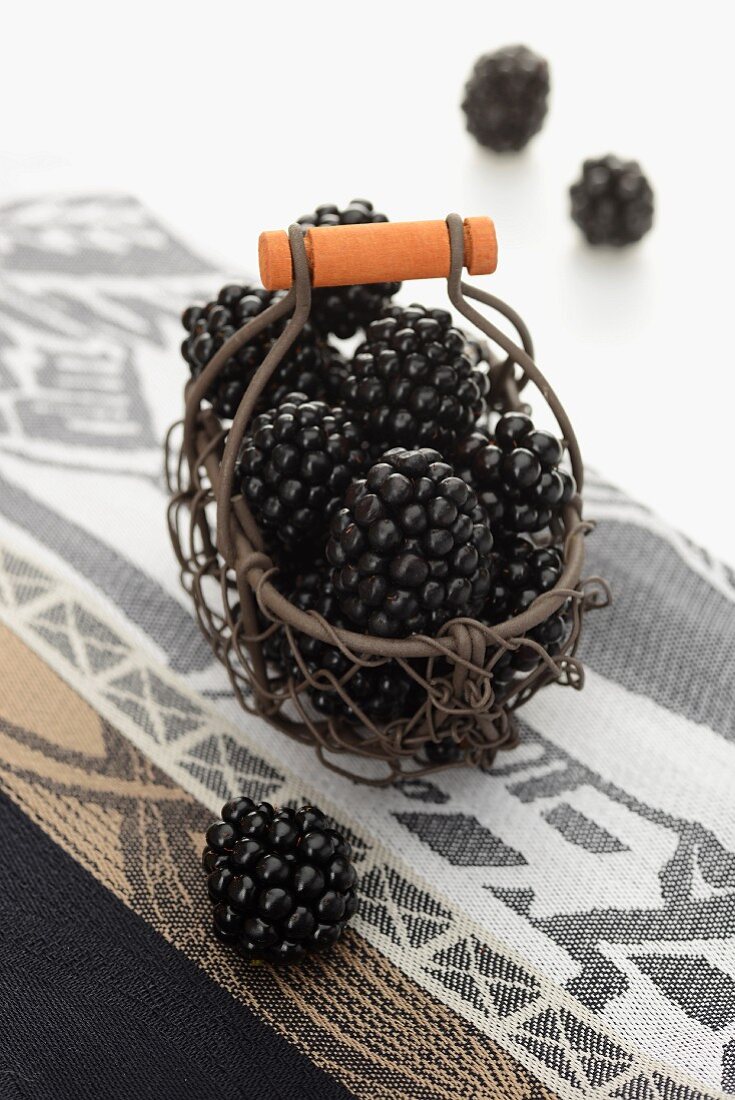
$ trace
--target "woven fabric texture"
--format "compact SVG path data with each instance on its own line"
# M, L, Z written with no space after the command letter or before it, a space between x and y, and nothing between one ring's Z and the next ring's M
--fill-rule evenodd
M338 1098L347 1095L385 1100L399 1096L444 1100L453 1096L549 1098L531 1073L479 1031L408 979L356 932L327 961L315 957L300 967L281 972L266 966L243 968L232 952L222 950L211 934L199 861L203 833L212 815L121 735L15 635L0 626L0 671L10 685L0 704L0 817L13 854L3 910L15 931L1 964L11 993L4 1005L8 1072L54 1095L114 1095ZM43 988L51 992L44 1014L46 1059L23 1078L38 1031L34 1022ZM27 904L53 867L53 929L44 906ZM113 1082L103 1068L107 1059L119 1067ZM29 819L24 825L8 807L11 803Z
M522 745L489 773L455 772L370 791L326 772L309 749L292 743L236 708L225 676L198 633L166 541L160 440L180 409L185 367L178 356L178 312L187 301L210 296L225 279L128 197L95 196L19 203L0 212L0 611L14 653L4 667L4 683L20 682L13 669L34 661L64 685L95 728L151 771L129 804L144 812L149 784L178 794L196 822L214 811L228 794L246 789L280 803L306 797L319 803L355 836L364 899L350 943L360 945L349 966L362 966L363 1008L413 1000L470 1072L453 1083L451 1050L438 1078L412 1079L408 1043L392 1049L391 1011L383 1006L359 1066L341 1074L349 1026L327 1041L329 1014L350 1015L328 973L305 972L280 1000L273 989L246 1006L340 1087L362 1096L373 1071L376 1095L435 1096L552 1095L693 1100L735 1092L735 827L733 815L735 577L726 569L599 478L590 476L585 509L600 525L588 544L589 570L611 580L614 608L589 618L581 652L589 673L582 694L550 687L525 708ZM39 776L70 799L70 780L53 777L61 751L48 744L48 716L0 713L14 729L2 752L4 792L59 848L207 974L238 1003L276 978L237 975L201 937L201 899L183 892L174 935L149 905L133 899L139 878L111 867L106 846L125 852L121 823L98 836L100 814L79 810L77 834L59 828ZM314 1018L311 1041L294 1025L291 995ZM83 753L73 761L81 791L97 771ZM155 877L161 852L155 844L134 857ZM194 841L173 860L178 868L195 859ZM68 721L64 751L78 754Z

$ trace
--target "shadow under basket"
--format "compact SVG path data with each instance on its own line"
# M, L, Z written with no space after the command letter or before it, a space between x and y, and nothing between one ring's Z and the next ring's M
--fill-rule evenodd
M244 498L235 492L235 464L260 394L306 322L310 312L313 262L300 226L288 230L294 283L288 293L233 335L185 390L185 417L171 428L167 440L167 478L170 491L169 528L184 587L192 598L201 627L217 659L226 667L238 704L296 740L313 745L325 766L359 781L383 785L403 776L417 777L448 766L468 765L489 768L499 750L512 748L518 742L516 711L544 685L555 683L581 689L584 671L576 655L585 612L609 603L608 586L598 578L583 579L584 539L591 526L582 519L583 466L576 438L562 405L534 362L530 334L518 315L500 300L460 281L467 254L466 224L455 214L446 219L446 257L444 269L451 304L505 354L491 360L491 392L500 411L526 410L521 394L528 381L535 384L557 421L578 490L551 535L563 551L564 569L557 583L517 617L490 626L464 617L447 622L437 635L387 639L336 628L315 612L298 609L273 584L277 572ZM251 382L231 424L222 424L204 397L229 358L268 325L290 315L290 320ZM381 722L356 689L367 669L400 665L410 686L404 716ZM303 657L299 644L306 636L339 650L338 672L313 668ZM534 629L561 610L568 626L564 640L550 652L533 637ZM501 314L518 333L519 345L475 309L469 298ZM508 654L525 653L527 671L507 676ZM290 653L290 661L275 663L268 658L276 651ZM359 256L350 281L360 282ZM316 692L322 702L319 710L311 703ZM322 232L340 233L338 226Z

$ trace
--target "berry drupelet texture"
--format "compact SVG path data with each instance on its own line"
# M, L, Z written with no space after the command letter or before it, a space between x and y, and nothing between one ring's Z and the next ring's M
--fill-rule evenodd
M581 178L570 188L572 219L580 228L591 245L610 245L620 247L639 241L650 229L653 223L654 199L652 188L637 162L627 161L609 155L599 159L591 159L584 162Z
M483 432L473 432L458 447L457 469L475 490L495 533L512 532L536 533L542 531L572 498L576 489L572 476L559 467L563 453L562 443L549 432L535 428L532 420L526 414L513 412L501 416L495 427L492 438Z
M216 300L202 306L190 305L181 316L187 335L181 346L182 354L194 378L198 377L217 351L236 331L279 299L283 295L248 285L228 284L221 289ZM338 351L316 337L314 326L309 321L268 383L261 402L265 406L276 404L289 392L300 391L314 398L334 400L345 375L345 364ZM272 323L228 360L208 395L217 415L229 419L233 417L248 385L286 325L286 318Z
M219 939L236 947L247 958L276 963L292 963L303 959L308 953L325 951L337 941L356 908L355 873L350 861L351 847L339 833L330 828L323 814L314 807L274 810L271 804L241 797L224 804L221 820L208 828L203 858L209 895L214 908L214 930Z
M547 111L547 98L550 84L548 63L523 45L503 48L479 58L466 85L462 106L466 116L467 129L481 144L497 152L518 151L540 130Z
M496 544L493 554L493 583L483 615L492 625L522 613L543 593L549 591L557 583L563 572L563 558L560 550L553 546L539 548L525 535L511 535Z
M235 478L266 538L278 539L283 546L304 552L304 544L321 538L352 479L359 474L368 460L360 430L348 420L344 411L295 392L289 395L276 407L256 416L241 446Z
M552 546L539 548L528 538L522 535L506 537L495 549L493 587L481 617L492 626L522 613L542 594L549 591L558 583L563 571L563 558L560 550ZM541 658L536 650L528 646L521 646L518 650L505 652L494 667L493 674L496 691L505 689L520 675L526 674L538 666ZM570 609L563 604L561 609L530 630L527 635L546 649L550 656L557 655L568 633Z
M357 724L361 723L360 711L370 722L385 723L410 715L417 701L416 682L397 661L389 660L377 665L365 667L357 666L336 647L301 633L294 633L294 641L301 659L301 664L295 658L291 644L285 636L282 641L282 660L296 682L304 679L303 664L310 676L317 676L318 686L309 685L306 690L314 707L326 716L343 717ZM340 610L334 586L329 577L329 566L321 562L314 570L298 577L288 597L299 610L316 612L335 628L355 629ZM331 676L341 682L349 674L343 685L353 707L332 687Z
M374 284L360 284L342 287L317 288L313 291L311 319L316 329L323 334L332 334L341 339L349 339L379 316L383 307L400 289L401 283L391 282ZM305 231L315 227L382 223L388 220L384 214L375 211L371 202L364 199L353 199L345 210L331 204L320 205L312 214L303 215L298 221Z
M407 636L413 633L434 633L450 618L475 615L484 604L492 584L490 558L493 539L473 491L435 451L428 449L405 450L396 447L370 468L366 477L352 482L343 505L334 518L326 554L333 567L332 579L341 607L348 619L372 634L385 637Z
M357 349L341 391L344 404L364 428L376 454L395 446L430 447L449 457L460 439L470 431L484 411L489 385L488 375L479 360L480 344L469 344L464 334L452 326L448 311L413 305L407 308L388 306L382 317L369 325L365 342Z

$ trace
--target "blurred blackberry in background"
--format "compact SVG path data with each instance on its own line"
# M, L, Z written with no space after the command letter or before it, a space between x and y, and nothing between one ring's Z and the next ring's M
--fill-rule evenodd
M280 292L271 292L249 285L228 284L221 289L216 300L201 306L191 305L182 314L182 323L188 334L181 346L182 355L195 379L219 349L237 330L284 295ZM289 392L305 392L309 397L333 401L346 374L345 363L338 351L316 337L313 324L309 321L270 380L261 399L261 408L276 404ZM233 418L247 386L286 325L288 317L269 325L228 360L208 396L218 417Z
M340 408L332 408L323 402L310 400L304 393L289 394L278 406L256 416L241 446L236 469L236 480L266 538L277 539L285 548L298 549L300 555L307 552L305 545L322 537L352 478L358 475L366 464L367 456L360 431Z
M581 228L589 244L622 246L639 241L653 225L654 201L652 188L636 161L624 161L611 155L597 159L586 160L583 165L582 176L570 189L572 219Z
M418 701L417 684L400 664L392 660L377 666L359 668L344 685L346 692L368 719L380 723L410 715ZM298 577L287 598L303 611L315 611L336 628L356 629L341 612L333 584L329 578L329 566L322 562L319 567ZM294 639L304 664L311 675L324 669L339 680L353 667L353 663L336 647L295 631ZM326 716L341 716L357 722L357 714L336 691L309 686L307 693L314 707ZM282 644L282 662L297 682L304 678L287 638L284 636Z
M313 806L276 810L267 802L256 803L243 795L223 805L222 819L209 827L202 859L210 899L214 908L214 930L219 939L234 946L244 957L274 963L300 962L308 953L326 951L339 939L356 908L356 876L350 859L351 847L341 834L330 827L322 812Z
M573 477L559 467L563 453L562 443L549 432L536 429L527 414L513 412L502 415L496 424L492 437L484 432L474 432L460 443L457 454L457 470L477 492L479 501L485 510L494 532L541 532L572 498L576 490Z
M550 85L548 63L523 45L503 48L479 58L465 87L462 107L466 116L467 129L481 144L497 152L518 151L539 131L547 112L547 98Z
M340 287L315 288L312 293L311 322L320 334L332 334L341 339L349 339L379 315L384 305L402 286L397 282L373 284L362 284ZM389 221L385 215L375 211L371 202L363 199L353 199L344 211L331 204L320 205L312 214L304 215L297 220L305 231L315 227L377 223Z
M445 310L431 309L415 304L407 308L394 305L386 306L382 317L368 325L365 343L361 344L348 368L348 374L341 391L344 405L363 426L376 454L393 446L431 447L450 457L459 439L470 432L485 409L485 398L489 389L489 375L480 367L482 347L475 340L470 345L460 330L452 326L452 316Z
M333 568L332 579L342 610L353 623L381 637L407 636L413 633L435 633L449 618L477 615L491 588L490 555L493 537L477 506L477 496L436 451L426 449L406 450L397 448L386 453L381 461L370 468L366 477L352 483L333 522L326 555Z

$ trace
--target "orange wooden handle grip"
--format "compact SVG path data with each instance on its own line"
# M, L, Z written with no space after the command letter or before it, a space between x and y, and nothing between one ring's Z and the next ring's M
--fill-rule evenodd
M450 269L450 247L447 226L444 220L417 222L383 223L317 227L307 230L304 240L313 286L320 287L447 277ZM293 283L292 261L288 237L284 230L262 232L259 241L259 264L261 281L267 290L289 289ZM493 221L488 217L475 217L464 220L465 267L473 275L493 273L497 265L497 242Z

